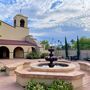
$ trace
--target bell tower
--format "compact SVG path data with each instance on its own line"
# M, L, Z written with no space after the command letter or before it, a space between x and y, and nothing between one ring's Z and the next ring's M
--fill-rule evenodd
M17 39L18 40L24 40L27 35L29 35L28 21L28 17L24 16L21 14L17 14L14 18L14 28L13 32Z
M15 16L14 19L14 25L15 29L16 27L27 28L28 28L28 22L27 24L28 20L27 22L28 17L24 16L20 14L19 14Z

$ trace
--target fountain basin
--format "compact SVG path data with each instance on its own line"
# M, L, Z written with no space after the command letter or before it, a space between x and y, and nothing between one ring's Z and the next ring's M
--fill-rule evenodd
M71 63L69 63L57 62L53 63L56 64L53 68L49 68L48 63L46 62L35 62L37 63L33 63L30 65L30 69L33 71L46 72L69 72L74 70L75 69L75 65Z
M74 88L78 88L78 87L82 86L83 79L84 73L76 71L68 73L54 72L46 72L32 71L33 70L29 71L27 70L29 69L25 69L23 70L15 70L16 76L16 82L22 86L26 86L26 85L28 81L33 79L34 80L38 81L39 82L43 82L47 84L53 83L52 82L52 81L57 79L58 80L65 80L70 82L70 84L71 82Z
M28 81L33 79L39 82L43 82L47 84L50 84L52 81L57 79L58 80L65 80L71 82L74 88L76 88L82 86L83 81L84 73L76 70L73 70L75 69L75 65L71 63L58 62L56 63L60 65L65 64L66 66L67 67L62 67L58 68L54 67L55 68L48 68L47 66L47 68L40 66L42 65L49 64L46 62L33 62L35 63L31 63L29 64L31 65L26 68L19 69L19 67L15 70L16 78L16 82L22 86L25 86L26 85ZM72 69L70 69L71 67Z

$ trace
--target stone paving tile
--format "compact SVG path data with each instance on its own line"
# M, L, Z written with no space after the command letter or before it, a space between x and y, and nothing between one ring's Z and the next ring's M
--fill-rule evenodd
M23 88L16 83L16 81L15 76L12 76L0 75L0 90L24 90L24 88ZM83 86L76 89L74 90L90 90L90 72L87 72L81 71L85 73L85 76L83 80ZM26 59L20 60L16 59L18 60L7 60L3 61L5 60L0 61L1 62L5 64L3 65L8 64L15 63L16 61L19 62L28 61ZM78 62L73 62L76 66L76 70L79 70L79 66ZM32 61L34 60L29 60Z
M90 90L90 83L87 84L82 87L75 89L76 90Z
M88 71L82 71L83 72L85 73L85 75L83 79L83 86L76 89L75 90L90 90L90 71L88 72ZM79 65L78 62L73 62L76 65L77 68L76 68L76 70L79 70L80 69L80 67ZM81 71L81 70L80 70Z
M24 90L22 87L15 82L16 80L15 81L15 76L4 76L0 75L0 90Z

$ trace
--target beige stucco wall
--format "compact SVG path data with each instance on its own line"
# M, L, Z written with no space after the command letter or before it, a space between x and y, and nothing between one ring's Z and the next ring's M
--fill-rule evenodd
M15 48L20 47L24 50L24 58L26 58L26 55L27 53L32 51L32 47L34 46L29 46L17 45L0 45L0 47L4 46L8 48L9 50L9 58L12 59L13 58L14 50Z
M0 39L4 39L15 40L22 40L26 37L25 36L29 35L29 29L27 28L17 27L15 28L1 21L0 30Z
M80 50L80 59L83 59L88 57L89 59L90 57L90 50ZM61 56L65 57L65 50L58 50L60 51L55 51L56 56ZM68 50L69 57L70 56L76 56L77 54L77 50ZM44 52L44 51L43 50L43 52ZM47 52L48 52L48 51L47 50Z
M14 17L14 20L16 20L16 26L19 27L20 25L20 21L22 18L25 22L25 26L23 27L27 28L28 26L28 22L27 21L28 17L18 14Z
M27 21L28 17L27 17L19 14L15 16L13 20L14 26L12 26L0 20L0 39L13 40L18 40L23 41L21 40L26 40L26 37L29 36L29 32L28 23ZM32 51L32 47L35 47L33 46L16 45L0 45L0 47L3 46L7 47L9 50L9 58L13 58L14 50L16 47L21 47L23 49L24 53L24 56L22 52L21 54L21 51L18 51L17 54L15 54L16 57L20 56L18 57L23 57L23 55L25 59L27 53ZM28 41L32 42L33 39L29 38L30 39L26 41L30 42ZM23 25L22 23L19 22L22 20L24 21ZM16 24L15 25L14 20L16 20ZM19 25L21 24L21 26Z

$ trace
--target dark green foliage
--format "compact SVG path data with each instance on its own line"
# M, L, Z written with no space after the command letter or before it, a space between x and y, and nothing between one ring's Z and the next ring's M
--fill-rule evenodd
M49 42L47 40L43 40L42 42L41 40L41 44L44 46L45 50L48 50L50 46L49 47Z
M44 84L44 83L37 82L34 80L30 80L32 81L29 81L26 87L26 90L73 90L73 88L72 84L66 81L62 80L55 80L49 85Z
M90 51L90 38L88 38L82 37L82 39L81 37L79 41L80 43L80 49L85 50L85 49L88 50L89 49Z
M65 38L65 50L66 58L68 58L68 45L66 37Z
M28 53L26 56L27 59L39 59L40 57L40 52L30 52L32 53Z
M77 37L77 59L80 59L80 48L78 36Z
M81 50L90 50L90 38L83 37L79 39L79 45ZM77 47L77 41L74 41L73 45L72 43L72 48L76 49Z
M61 50L61 48L59 44L56 48L56 50Z
M37 82L33 80L32 80L30 81L29 81L26 87L26 90L47 90L45 89L46 87L44 83Z
M53 82L48 89L49 90L73 90L73 88L72 84L63 80L57 80L53 81Z
M1 67L3 68L0 68L0 72L6 72L6 68L5 67Z
M75 42L75 40L72 39L71 42L73 45Z
M48 54L48 53L42 53L40 56L40 58L44 58L49 55Z

